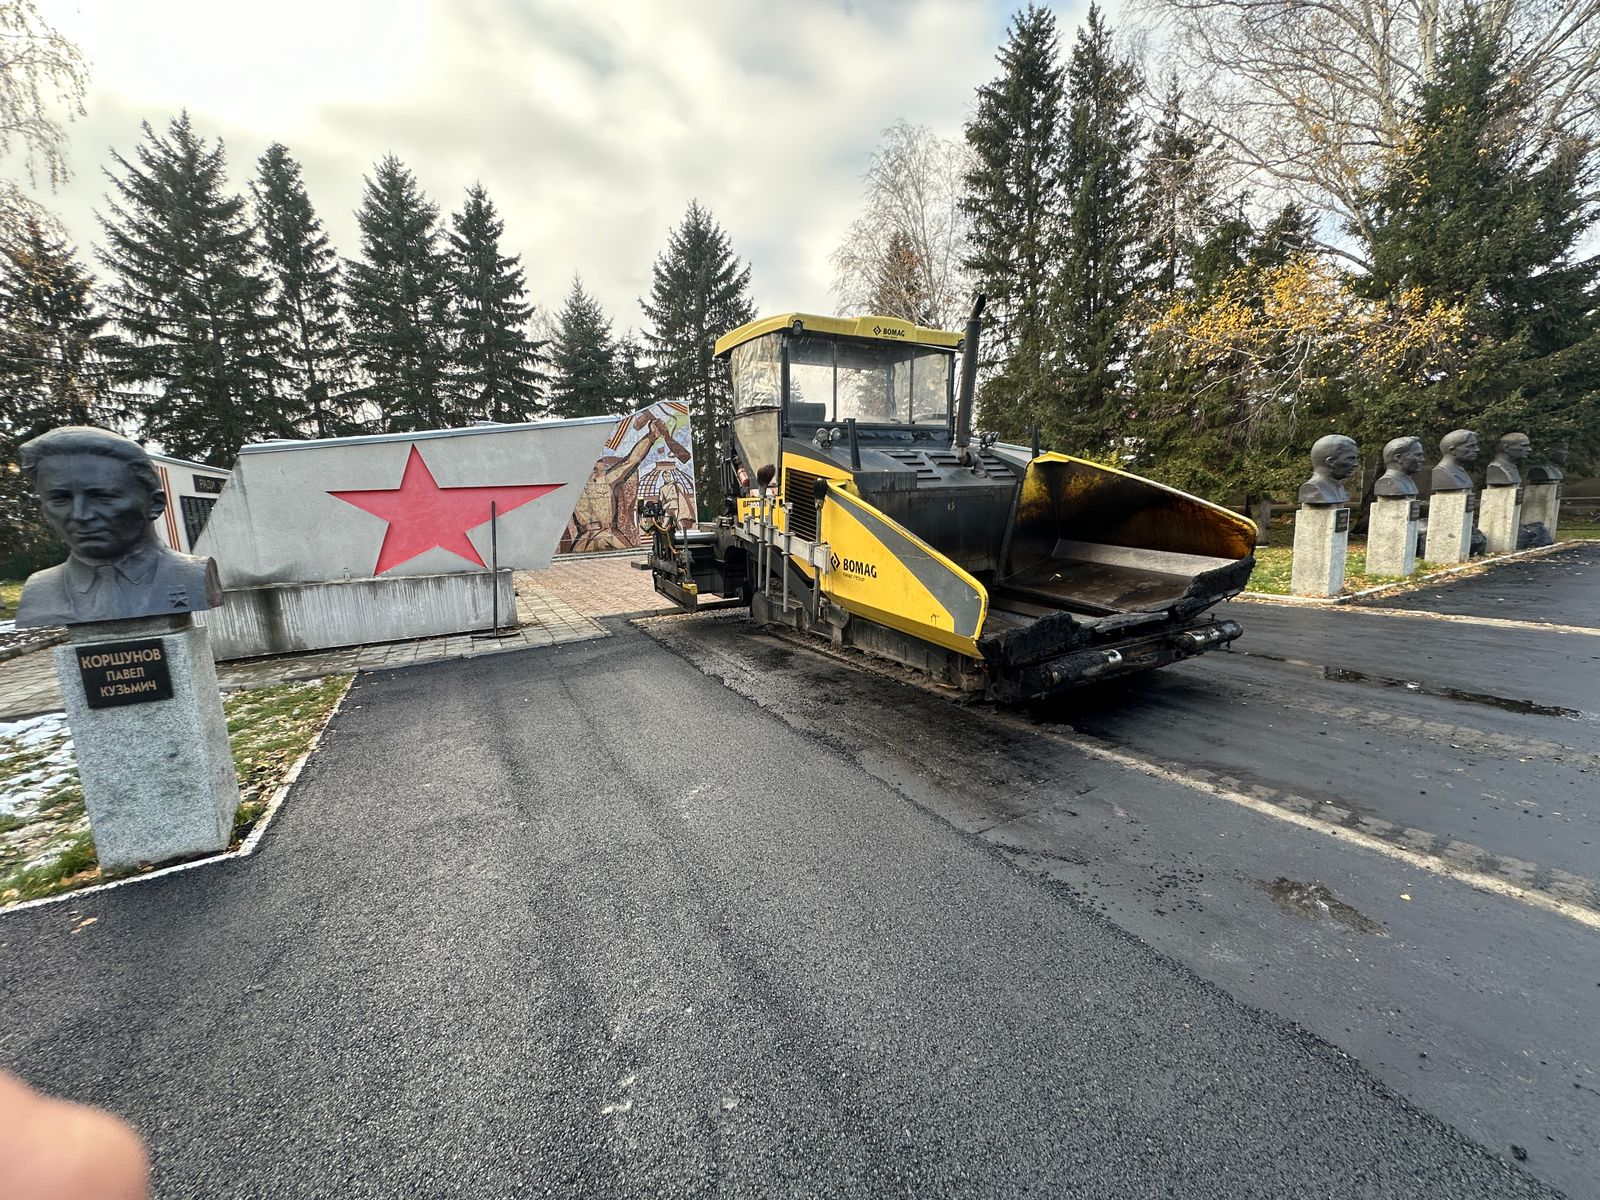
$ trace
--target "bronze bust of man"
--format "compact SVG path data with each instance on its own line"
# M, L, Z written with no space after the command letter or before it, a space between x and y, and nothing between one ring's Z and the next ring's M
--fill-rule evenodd
M1533 466L1527 473L1528 482L1533 483L1544 483L1559 482L1565 478L1562 468L1567 464L1569 453L1567 441L1560 441L1548 452L1546 464Z
M19 464L39 497L43 515L71 552L66 563L32 574L24 584L15 619L19 628L127 619L203 610L221 604L221 590L214 560L174 552L157 540L151 523L165 511L166 497L153 464L138 443L103 429L67 425L44 434L22 445Z
M1383 459L1386 470L1374 484L1374 495L1388 497L1411 497L1418 495L1418 488L1412 477L1419 471L1423 460L1423 446L1419 437L1402 437L1390 441L1383 449Z
M1359 450L1354 440L1345 435L1331 434L1318 439L1313 445L1311 452L1313 475L1299 488L1298 499L1302 504L1319 505L1342 505L1348 502L1348 495L1343 482L1353 474L1359 464Z
M1512 432L1498 439L1495 456L1486 471L1486 484L1491 487L1512 486L1520 485L1522 481L1518 464L1529 456L1531 449L1531 441L1526 433Z
M1441 438L1440 447L1441 458L1432 471L1432 492L1474 490L1474 484L1465 467L1477 460L1480 450L1476 432L1468 430L1455 430Z

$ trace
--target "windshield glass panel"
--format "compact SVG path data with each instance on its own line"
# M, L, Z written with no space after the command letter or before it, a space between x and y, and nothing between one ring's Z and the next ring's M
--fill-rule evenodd
M822 423L831 419L834 391L833 343L829 340L800 336L791 339L789 353L789 420L803 423Z
M947 423L953 354L913 346L889 343L864 343L800 337L790 341L791 420L802 421L842 421L853 418L864 424L922 424L943 425Z
M741 344L731 351L730 364L733 386L735 411L743 411L754 407L777 406L780 402L780 377L781 333L774 332Z

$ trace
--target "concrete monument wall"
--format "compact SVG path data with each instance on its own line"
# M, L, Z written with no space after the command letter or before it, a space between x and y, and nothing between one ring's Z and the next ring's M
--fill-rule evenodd
M224 588L415 575L438 575L485 569L490 557L490 501L497 501L499 565L517 570L547 567L581 489L617 423L614 417L585 419L245 446L196 549L216 558Z
M491 587L488 568L497 555L501 569L540 569L548 565L580 495L617 424L613 417L246 446L205 528L198 550L216 558L225 593L223 606L208 617L220 659L482 630L516 622L508 580Z

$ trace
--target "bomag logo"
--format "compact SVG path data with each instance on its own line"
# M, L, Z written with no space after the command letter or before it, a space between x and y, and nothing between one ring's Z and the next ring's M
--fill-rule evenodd
M840 568L847 574L853 575L859 578L877 579L877 570L875 564L853 559L847 557L840 561Z
M873 331L875 336L890 338L904 338L908 336L908 328L890 325L880 324L874 324Z

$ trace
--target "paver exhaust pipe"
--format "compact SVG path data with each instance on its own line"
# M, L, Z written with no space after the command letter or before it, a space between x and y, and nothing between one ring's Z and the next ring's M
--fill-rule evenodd
M982 315L987 297L980 293L976 297L966 327L962 347L962 372L953 444L961 464L970 465L975 458L970 448L972 419L982 322Z

